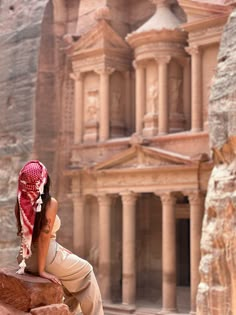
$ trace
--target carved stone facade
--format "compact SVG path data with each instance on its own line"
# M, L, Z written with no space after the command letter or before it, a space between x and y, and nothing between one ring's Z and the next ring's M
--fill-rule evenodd
M196 313L196 297L199 280L200 243L204 202L208 181L213 164L210 154L208 127L208 96L217 61L220 39L228 17L233 9L233 4L225 1L177 0L110 0L78 1L50 0L45 8L41 45L39 50L39 67L34 78L35 102L26 102L32 111L29 115L31 123L27 131L32 137L31 146L27 153L14 153L14 162L5 151L10 150L12 139L6 125L0 140L0 151L7 166L11 164L18 170L24 161L33 156L42 160L52 173L55 194L61 206L59 212L63 225L59 237L60 241L93 264L101 288L105 311L110 314L128 314L143 315L165 313ZM16 185L13 169L8 166L1 173L8 183L7 187L0 183L0 198L6 194L9 200ZM16 100L9 95L5 104L4 119L9 116ZM3 199L0 212L6 212ZM51 59L47 59L47 51L50 52ZM7 124L1 117L0 124ZM50 34L46 31L50 23Z
M208 103L209 89L216 65L220 37L228 16L232 9L230 5L208 3L206 10L206 5L199 1L138 1L129 3L129 12L137 12L146 6L150 13L142 22L140 11L134 24L130 23L132 31L117 28L116 9L109 1L98 11L104 12L74 43L69 55L72 64L73 76L83 73L83 77L90 73L87 80L83 80L81 93L98 88L98 97L97 136L86 139L86 119L81 121L82 113L87 108L86 97L75 96L74 139L81 139L73 146L71 163L66 172L67 176L72 179L72 194L75 205L77 199L83 199L84 212L80 209L74 207L74 211L80 213L84 223L83 245L85 256L90 257L91 247L97 255L93 260L97 262L97 271L106 310L114 314L124 313L143 314L157 313L196 312L196 297L199 281L200 243L204 203L208 180L212 167L208 142ZM118 9L122 12L120 22L125 24L122 3ZM94 220L98 220L99 226L93 230ZM78 229L78 223L74 220L74 232ZM157 225L155 229L152 221Z

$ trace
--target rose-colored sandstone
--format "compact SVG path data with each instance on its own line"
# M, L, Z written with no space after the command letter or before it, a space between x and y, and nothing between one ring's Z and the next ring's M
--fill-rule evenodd
M49 305L36 308L32 309L31 308L30 314L35 315L69 315L71 314L67 305L63 304L51 304L53 305Z
M62 303L63 295L63 291L62 287L42 278L30 275L17 275L15 269L10 269L2 268L0 271L0 301L8 304L14 307L19 310L26 312L33 308L53 304Z
M205 213L203 223L201 246L201 250L202 256L200 266L201 281L198 287L197 302L197 315L207 315L212 314L217 315L236 314L236 256L235 252L236 240L236 231L235 227L236 215L236 197L235 193L236 181L236 131L235 127L236 123L236 79L235 75L236 59L236 10L234 10L226 26L221 42L220 50L218 58L218 64L214 82L211 90L209 118L209 132L211 144L214 154L215 166L210 177L205 205Z
M27 315L27 314L29 315L30 313L27 313L20 310L18 310L15 308L7 304L0 302L0 314L3 315Z

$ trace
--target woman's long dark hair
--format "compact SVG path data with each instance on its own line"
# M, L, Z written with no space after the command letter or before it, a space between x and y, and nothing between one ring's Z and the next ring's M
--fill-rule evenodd
M47 224L46 211L47 205L50 201L51 200L50 189L50 183L51 181L49 175L47 175L47 181L44 187L44 194L42 195L41 196L43 203L41 208L41 212L36 212L35 220L34 225L33 231L32 242L34 242L38 239L41 229ZM22 228L20 218L20 211L19 206L18 199L17 199L15 207L15 213L17 224L17 235L21 237Z

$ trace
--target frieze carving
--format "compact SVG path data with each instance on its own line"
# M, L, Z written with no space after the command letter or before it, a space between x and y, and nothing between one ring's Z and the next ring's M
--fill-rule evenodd
M102 64L103 58L102 60L101 56L93 56L93 58L88 58L90 57L84 58L79 61L72 61L73 65L73 68L76 72L81 70L81 72L90 71L91 71L95 68L93 67L99 65L97 64Z
M182 172L178 173L168 172L162 172L164 173L157 172L153 174L147 171L147 173L134 173L120 174L116 173L115 175L105 174L98 174L98 183L99 187L107 188L116 187L138 187L141 185L142 187L149 186L159 187L162 186L169 186L171 182L174 190L177 185L181 185L185 184L188 185L190 181L190 176L195 176L186 172L185 174ZM179 173L182 176L178 176Z
M160 51L166 51L167 54L172 55L172 54L176 56L185 56L186 54L184 50L184 45L177 43L158 42L154 43L148 43L144 45L140 46L135 49L137 57L138 56L143 56L144 59L146 55L147 57L155 59L160 53Z
M123 59L125 58L120 54L116 53L116 56L112 56L112 59L108 59L110 60L104 62L104 60L105 56L94 56L91 58L85 58L79 61L77 60L73 62L73 68L75 72L79 71L81 72L85 72L94 71L94 69L98 69L98 71L103 67L109 67L113 69L116 69L120 71L126 71L130 69L130 62L131 62L130 58Z

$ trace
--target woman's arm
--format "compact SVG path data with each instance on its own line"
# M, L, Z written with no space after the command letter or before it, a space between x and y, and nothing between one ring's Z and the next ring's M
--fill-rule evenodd
M38 272L41 277L46 278L56 283L60 283L60 282L54 275L50 274L45 271L46 259L48 252L51 234L54 223L58 208L58 204L56 200L52 198L46 210L46 216L47 222L45 226L42 229L39 235L38 242Z

